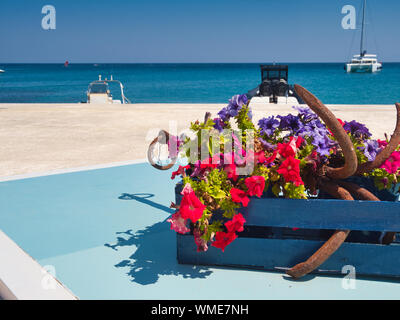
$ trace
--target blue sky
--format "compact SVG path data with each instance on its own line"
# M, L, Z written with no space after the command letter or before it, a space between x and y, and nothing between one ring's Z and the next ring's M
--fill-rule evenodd
M48 0L44 1L30 0L0 0L0 62L58 62L68 60L72 62L118 62L123 63L170 62L343 62L358 51L359 33L354 36L355 30L342 30L342 6L350 4L360 9L361 0L287 0L283 1L261 0L128 0ZM383 62L400 61L399 21L400 0L369 0L369 11L367 47L371 53L377 53ZM56 8L56 30L45 30L41 29L42 7L49 4Z

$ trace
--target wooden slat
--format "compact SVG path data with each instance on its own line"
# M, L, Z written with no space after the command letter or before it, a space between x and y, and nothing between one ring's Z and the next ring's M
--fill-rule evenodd
M272 239L239 238L225 248L225 252L211 246L207 252L197 252L193 237L189 235L179 235L178 233L177 237L178 263L201 265L228 266L251 268L278 271L278 268L289 268L300 262L304 261L321 246L324 242L317 241L284 239L286 240ZM315 271L316 273L329 274L342 274L342 268L347 265L355 266L356 275L369 275L391 277L400 277L400 245L394 244L388 246L382 245L350 243L344 243L328 260Z
M325 199L303 200L263 198L252 198L248 207L239 210L245 217L247 225L252 225L278 227L292 227L312 229L346 229L364 231L392 231L396 232L400 231L400 202L396 202L354 201L332 200Z

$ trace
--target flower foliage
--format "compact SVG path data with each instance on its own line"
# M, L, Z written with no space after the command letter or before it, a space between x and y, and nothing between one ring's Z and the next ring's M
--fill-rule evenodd
M184 141L177 140L178 152L189 160L187 166L181 166L173 172L171 178L182 177L182 199L175 213L167 221L171 223L171 229L183 234L192 231L198 251L206 251L210 245L223 250L243 232L246 219L245 209L251 205L253 197L282 197L294 199L306 199L318 195L316 179L326 166L337 167L344 165L344 157L342 151L333 134L310 108L294 106L295 114L268 116L257 121L257 126L253 123L251 109L246 95L236 95L229 100L229 104L219 112L217 117L204 123L197 121L191 124L194 138L188 138ZM349 122L338 119L352 141L359 163L373 161L387 144L387 140L373 140L370 132L366 126L353 120ZM378 189L391 189L397 185L400 174L400 147L380 167L364 175L373 179ZM193 146L196 155L201 155L201 159L192 160ZM205 129L211 136L202 140L202 133ZM248 162L253 164L247 172L242 172ZM209 150L205 158L202 150ZM252 139L248 134L248 130L253 132Z

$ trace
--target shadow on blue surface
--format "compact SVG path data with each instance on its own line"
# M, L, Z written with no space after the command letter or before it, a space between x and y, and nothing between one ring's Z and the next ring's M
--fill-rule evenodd
M165 219L164 221L156 223L142 230L133 233L131 229L121 232L117 232L117 242L113 244L106 243L105 246L117 251L120 247L132 246L136 247L134 253L127 259L123 260L114 266L118 268L128 268L128 274L134 282L143 285L155 284L162 275L172 275L181 276L184 278L205 278L213 272L206 267L202 266L178 265L176 258L176 234L170 230L170 225ZM171 209L147 199L155 196L151 194L128 194L124 193L118 198L122 200L135 200L170 213L175 211Z
M118 199L123 200L135 200L144 204L148 205L157 209L162 210L168 213L173 214L175 211L172 209L163 205L162 205L146 199L154 197L154 194L148 193L137 193L133 194L123 193L122 195L118 197Z

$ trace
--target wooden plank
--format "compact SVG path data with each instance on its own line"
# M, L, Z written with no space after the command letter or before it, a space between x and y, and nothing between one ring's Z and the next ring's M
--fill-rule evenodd
M219 249L210 246L207 252L197 252L195 244L191 235L181 235L177 234L177 242L178 262L185 264L241 267L277 271L277 268L289 268L300 262L304 261L318 249L324 242L318 241L284 239L286 240L272 239L238 238L226 248L224 253ZM315 273L328 274L342 274L342 268L347 265L355 266L356 275L367 275L391 277L400 277L400 244L383 245L350 243L344 243L328 260L315 271Z
M237 210L243 214L246 220L246 225L257 226L282 227L286 227L290 228L294 227L306 229L346 229L362 231L387 231L400 232L400 202L382 201L378 202L374 201L347 201L332 199L318 199L300 200L277 198L260 198L252 197L248 207ZM179 204L182 197L179 193L182 186L177 183L176 190L176 203Z
M384 201L380 202L370 201L350 201L323 199L304 200L261 198L252 198L247 208L243 208L239 210L245 217L247 225L252 225L278 227L293 227L311 229L346 229L364 231L400 231L400 202L388 202Z

